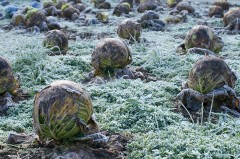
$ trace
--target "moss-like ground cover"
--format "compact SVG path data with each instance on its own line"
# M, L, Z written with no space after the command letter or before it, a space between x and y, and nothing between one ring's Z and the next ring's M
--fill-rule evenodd
M106 84L96 85L84 84L85 87L91 95L95 111L96 118L102 130L117 133L128 134L134 137L127 145L128 159L138 159L142 158L151 159L163 158L180 159L192 158L207 159L240 158L240 119L222 114L214 114L220 118L216 123L207 122L202 124L200 123L191 123L179 113L175 113L175 97L180 92L182 82L187 80L189 71L195 61L203 55L190 54L181 56L175 52L176 47L183 41L185 33L199 21L206 21L210 27L222 27L223 23L221 19L203 17L203 20L193 18L188 15L188 22L174 25L172 24L167 25L165 32L158 32L146 30L143 31L142 38L146 38L145 42L128 44L133 56L133 61L132 66L142 66L157 77L159 81L146 83L140 80L127 80L123 79L115 80ZM107 37L117 37L117 25L125 17L120 17L110 16L110 23L79 27L77 23L61 20L60 22L61 26L68 26L68 29L76 31L77 36L76 41L69 40L69 53L64 56L47 56L48 50L41 45L44 37L44 33L25 32L24 30L15 28L9 31L0 29L0 55L9 60L15 73L20 75L22 88L30 93L32 97L28 100L18 103L17 106L9 109L6 116L0 116L0 147L6 147L5 140L10 132L27 133L33 132L32 120L33 98L35 94L45 86L55 80L62 79L66 79L81 83L85 74L92 70L90 63L91 54L97 42L102 39L97 36L102 33ZM220 33L219 36L223 39L225 46L220 54L229 66L236 74L240 79L240 34L230 35ZM192 2L193 7L199 12L206 14L212 2L202 0ZM0 28L10 23L9 19L0 20ZM235 90L240 95L240 80L238 80ZM142 14L136 13L130 13L134 18L139 19ZM78 35L83 35L88 32L92 32L91 36L83 38ZM239 0L229 0L230 3L240 5ZM163 13L159 13L161 19L165 19L167 11ZM21 1L25 4L31 3L26 1ZM115 0L112 4L116 4Z

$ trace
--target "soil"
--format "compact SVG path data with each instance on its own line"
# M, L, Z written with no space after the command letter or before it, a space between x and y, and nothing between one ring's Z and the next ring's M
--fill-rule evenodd
M67 159L71 158L72 159L113 159L113 158L117 159L121 159L126 158L127 153L126 148L127 144L132 137L121 134L109 134L106 132L101 132L106 135L109 139L107 143L82 142L76 142L75 144L67 145L58 144L57 146L52 145L54 144L43 145L35 143L29 144L31 143L25 143L14 145L8 144L4 144L0 145L0 159L15 159L19 158L23 159L27 158L36 159Z

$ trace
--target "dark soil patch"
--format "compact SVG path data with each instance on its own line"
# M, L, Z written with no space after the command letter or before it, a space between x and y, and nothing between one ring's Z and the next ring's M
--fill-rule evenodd
M37 144L29 144L9 145L0 145L0 159L12 159L19 158L24 159L22 158L41 159L80 159L121 159L126 158L127 154L126 149L127 144L131 137L125 135L119 134L115 134L111 135L106 133L110 140L106 143L81 142L77 142L73 145L65 145L61 144L58 146L49 145L47 146L41 146Z
M196 111L187 110L178 102L175 103L176 109L172 110L176 113L181 113L185 118L189 119L190 122L199 123L205 123L207 122L216 123L218 122L220 117L227 116L239 117L240 114L236 111L232 109L225 107L222 106L221 108L211 108L211 106L203 106L203 109L200 109Z

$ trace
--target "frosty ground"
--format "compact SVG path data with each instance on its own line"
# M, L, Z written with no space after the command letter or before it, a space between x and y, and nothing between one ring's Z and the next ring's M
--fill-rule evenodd
M193 26L202 21L206 21L210 27L214 28L223 27L222 19L206 17L211 1L200 0L202 1L192 2L192 5L196 10L204 15L203 19L195 19L189 16L187 23L175 24L168 24L163 32L144 30L141 37L146 39L139 43L129 44L133 59L132 66L141 66L158 78L157 82L151 82L145 83L139 79L135 80L117 79L102 85L84 84L84 86L91 95L95 111L96 119L101 127L101 131L107 131L111 133L119 133L132 138L128 143L127 148L127 158L135 159L144 158L150 159L153 158L208 158L240 158L240 119L221 113L213 114L220 119L215 123L211 123L211 115L208 122L201 124L200 122L192 123L180 113L176 113L176 95L180 92L182 82L187 81L189 70L196 60L203 56L190 54L184 55L180 55L176 53L176 47L182 43L186 32ZM76 40L70 40L68 54L64 56L47 56L48 50L41 45L44 37L44 33L30 32L25 32L25 30L14 28L12 30L0 29L0 55L9 60L15 73L20 75L22 88L31 94L31 98L17 104L17 106L8 110L8 115L0 117L0 149L10 149L11 145L8 145L4 142L10 132L25 133L33 133L32 119L33 99L35 94L44 87L55 80L62 79L67 79L80 83L84 80L84 75L92 70L90 63L91 54L97 42L106 37L113 37L118 38L116 30L119 22L126 17L117 17L110 15L110 23L81 27L76 23L61 19L60 23L62 27L67 26L70 31L76 36ZM220 55L240 79L240 34L228 35L224 33L219 33L219 36L224 40L225 45ZM10 23L9 19L0 20L0 28L2 28ZM239 96L240 91L240 80L238 80L235 90ZM135 19L139 19L142 14L138 13L129 14ZM161 19L165 18L168 11L159 14ZM229 0L230 3L240 5L237 0ZM24 158L20 153L24 151L21 147L19 150L19 157ZM27 4L30 2L24 1L17 2ZM113 1L114 5L118 1Z

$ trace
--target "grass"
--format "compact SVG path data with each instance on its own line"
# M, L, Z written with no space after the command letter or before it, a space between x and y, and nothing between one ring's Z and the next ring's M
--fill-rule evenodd
M171 158L176 159L183 158L181 159L189 158L187 159L198 158L200 159L205 158L207 159L212 158L217 159L228 158L238 158L240 154L239 151L240 147L238 137L239 139L239 125L237 124L235 119L228 120L230 121L221 122L215 125L212 124L204 126L190 124L186 122L182 122L176 125L169 126L158 132L150 131L145 134L140 134L136 135L135 140L131 142L128 146L130 153L129 158Z
M153 82L145 83L140 80L130 80L120 79L105 84L97 85L92 85L88 84L84 85L91 95L97 121L102 129L110 132L130 134L135 138L128 143L128 158L133 159L144 158L148 159L167 158L176 159L185 158L217 158L221 159L226 158L238 158L240 154L240 143L239 139L240 133L240 120L223 114L217 114L220 120L216 123L192 124L180 114L174 112L175 106L175 97L180 91L182 82L187 80L189 71L194 63L194 62L202 56L190 54L182 56L175 53L175 49L183 40L181 37L185 34L187 30L196 24L198 20L189 17L189 22L177 25L167 25L165 32L158 32L143 30L142 37L147 41L129 45L133 58L132 66L142 66L150 72L156 75L159 81ZM8 59L12 65L14 72L20 75L22 88L33 95L29 100L18 103L17 106L8 110L8 115L0 117L0 143L4 141L10 132L29 133L33 132L32 120L33 96L44 87L55 80L62 79L68 79L80 83L84 75L93 69L90 64L91 53L99 39L96 38L98 34L107 30L109 37L118 37L116 31L118 23L125 18L121 17L115 17L111 15L110 18L111 24L107 25L100 24L93 26L81 27L76 23L68 21L60 21L61 26L67 26L79 34L86 32L92 32L93 36L85 39L77 38L77 41L69 40L69 54L65 56L47 56L48 50L42 47L43 34L26 33L20 29L14 29L8 32L4 32L0 31L0 55ZM240 78L240 53L239 44L240 35L228 35L220 34L225 44L223 51L219 53L224 57L226 62L233 71L236 72L238 78ZM222 21L214 18L212 19L205 19L210 26L222 27ZM194 2L192 2L194 7L200 12L206 13L207 9L200 7ZM235 89L238 95L240 92L240 80L238 80ZM0 20L0 26L8 24L10 20ZM163 13L160 19L164 19L167 14ZM142 15L133 13L137 19Z

